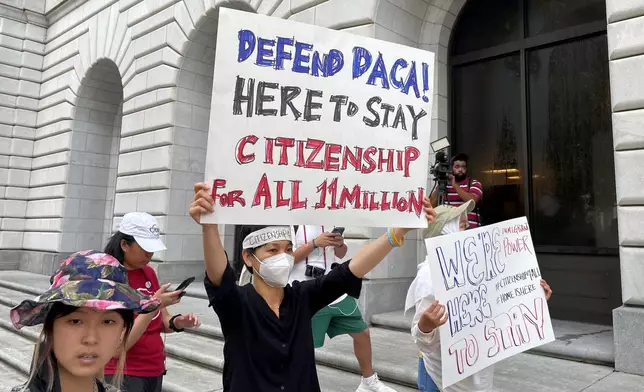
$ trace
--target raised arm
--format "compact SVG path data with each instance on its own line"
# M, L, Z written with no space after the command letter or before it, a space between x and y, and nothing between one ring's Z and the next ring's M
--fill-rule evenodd
M366 274L378 265L393 248L392 244L390 243L388 234L386 233L374 241L362 247L350 261L349 268L354 275L359 278L363 278ZM436 214L433 209L429 198L425 197L423 201L423 207L428 223L432 223ZM403 241L405 235L413 229L400 228L392 229L397 240Z
M202 224L203 238L204 262L208 278L214 285L219 286L221 283L223 274L227 267L228 263L227 257L220 239L217 224ZM200 223L201 213L214 212L214 203L209 191L210 187L205 183L196 183L194 189L194 196L193 201L190 206L190 214L197 223Z
M354 275L359 278L362 278L382 261L393 248L392 244L389 241L387 232L375 240L362 247L351 260L349 264L349 268ZM394 231L396 238L402 240L407 233L412 230L401 228L394 229Z

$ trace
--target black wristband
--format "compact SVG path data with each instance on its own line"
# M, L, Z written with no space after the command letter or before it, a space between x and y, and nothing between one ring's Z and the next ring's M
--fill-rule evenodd
M183 314L178 314L173 316L172 316L170 320L169 321L169 328L175 332L183 332L184 330L185 329L177 328L175 325L174 320L178 317L182 315Z
M310 242L312 242L313 250L317 249L320 247L315 243L315 239L314 239Z

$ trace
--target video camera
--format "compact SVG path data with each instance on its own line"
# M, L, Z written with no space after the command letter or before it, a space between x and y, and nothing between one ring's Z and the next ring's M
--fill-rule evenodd
M447 154L443 151L439 151L436 154L435 164L431 165L430 172L434 177L434 181L443 182L447 183L448 177L451 172L451 166Z
M430 144L432 149L435 153L436 157L435 162L430 168L430 172L433 176L433 180L437 183L438 193L438 200L439 206L443 201L443 197L447 190L448 178L451 173L451 165L450 160L445 150L450 146L450 144L446 136L431 143Z

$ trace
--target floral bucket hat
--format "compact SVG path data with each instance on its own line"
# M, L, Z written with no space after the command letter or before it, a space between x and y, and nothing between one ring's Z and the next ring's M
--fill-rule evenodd
M131 310L137 313L149 313L157 310L160 305L159 301L151 297L144 295L129 286L127 279L127 270L113 257L104 253L90 250L75 253L61 262L61 266L51 280L52 285L49 290L32 300L26 300L11 310L10 314L11 320L15 328L19 329L25 326L33 326L43 323L52 305L57 302L76 307L87 307L99 310L113 310L122 309Z

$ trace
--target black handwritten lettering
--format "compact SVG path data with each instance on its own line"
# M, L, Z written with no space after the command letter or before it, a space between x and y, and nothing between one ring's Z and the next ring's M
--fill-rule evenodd
M238 76L237 77L235 86L235 90L233 102L233 115L242 115L243 113L241 106L242 102L246 102L247 106L246 111L246 116L251 118L253 110L253 96L255 80L251 77L248 81L247 95L245 95L242 90L243 90L245 83L245 79Z
M379 114L373 107L374 104L380 104L383 100L379 97L376 96L369 99L367 103L367 109L374 117L371 119L365 116L363 117L363 121L366 125L370 127L374 127L378 126L380 122L380 118Z
M332 95L330 98L330 102L336 103L335 104L334 115L333 120L336 122L340 122L341 118L342 107L343 105L347 105L348 100L348 96L344 95Z
M313 99L315 97L320 99L323 95L322 91L317 90L313 90L307 89L307 93L306 98L304 112L304 121L310 122L311 121L319 121L322 115L316 114L312 114L312 111L322 108L322 104L319 102L314 102Z
M287 107L290 108L296 121L300 118L302 114L294 105L292 101L299 96L301 92L301 88L294 86L283 86L281 89L281 105L280 116L285 117L287 114Z
M266 95L266 89L278 89L278 83L266 82L259 82L257 90L256 103L256 115L263 116L273 116L277 115L277 109L268 109L264 108L264 103L270 102L274 102L275 98L273 95Z

